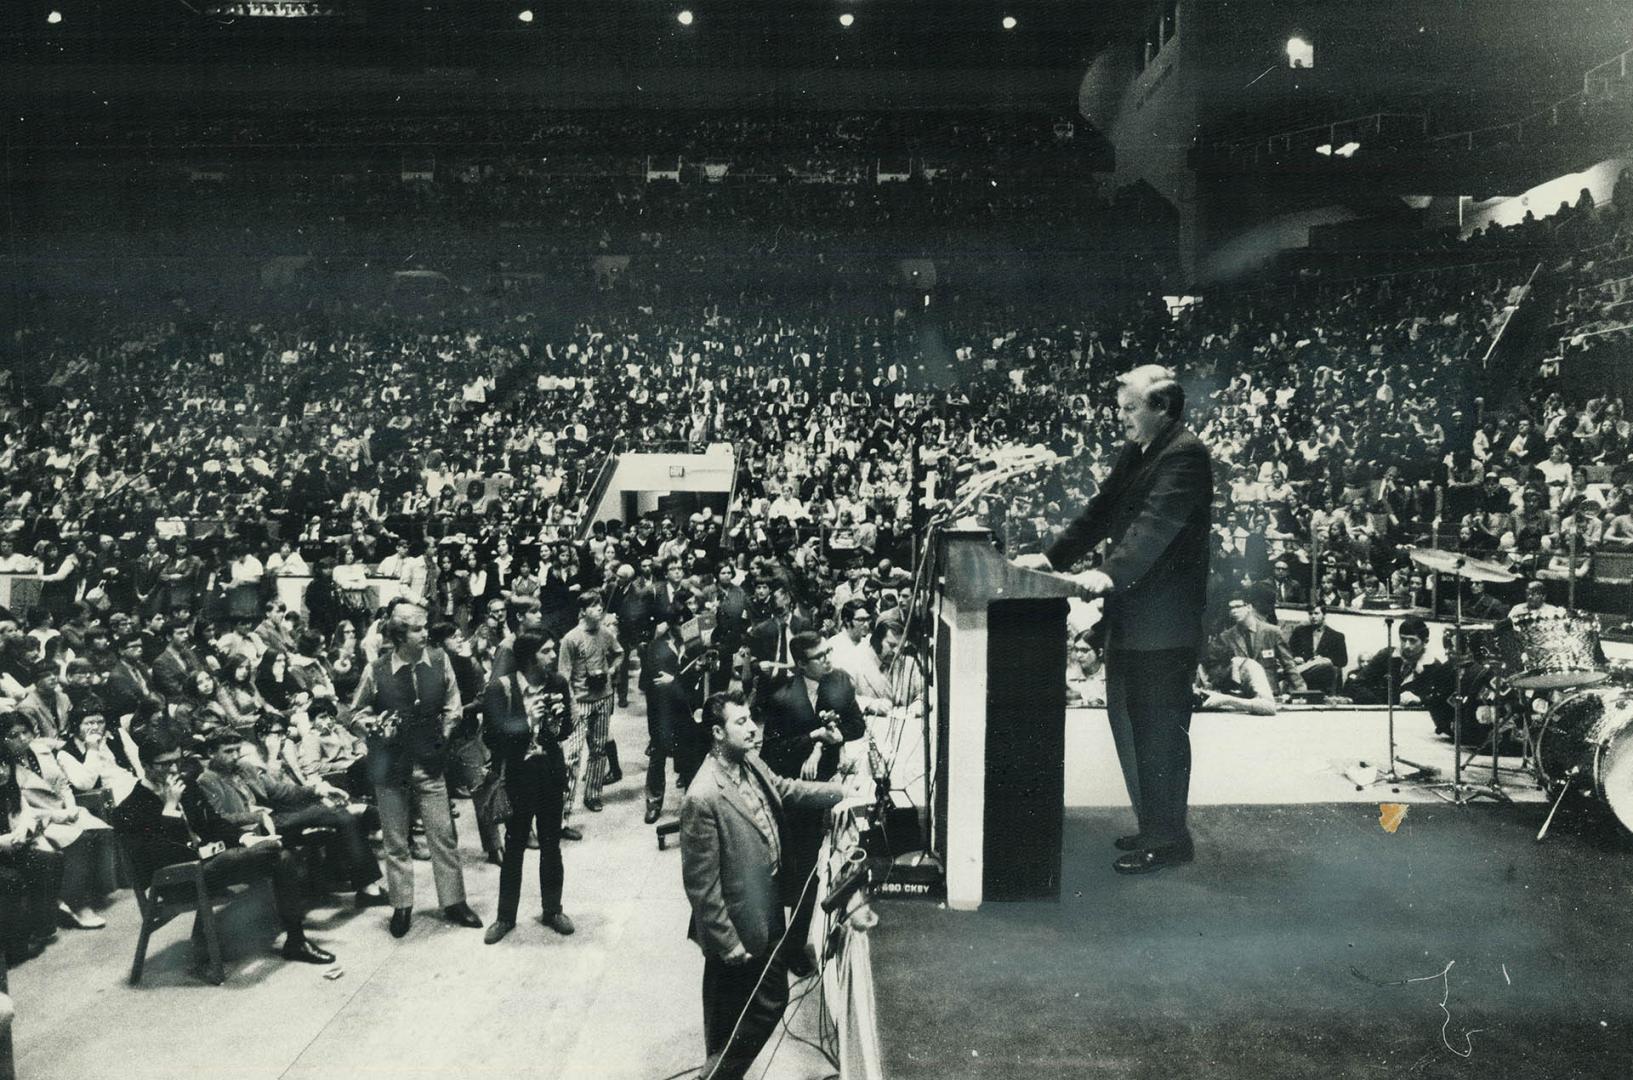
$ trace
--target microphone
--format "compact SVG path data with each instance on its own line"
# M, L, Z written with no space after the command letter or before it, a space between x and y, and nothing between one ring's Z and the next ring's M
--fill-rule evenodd
M868 883L868 871L865 852L858 848L852 850L843 874L835 883L821 904L823 914L831 914L846 903L852 894Z

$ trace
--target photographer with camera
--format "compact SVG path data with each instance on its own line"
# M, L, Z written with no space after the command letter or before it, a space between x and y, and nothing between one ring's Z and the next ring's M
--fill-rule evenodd
M614 704L614 675L623 659L623 649L614 630L606 622L602 594L596 590L586 590L579 598L580 622L563 637L560 646L559 671L571 690L574 730L565 748L569 782L563 813L563 838L581 839L582 834L570 826L577 788L583 786L585 809L595 813L603 810L601 792L605 777L609 723Z
M449 923L479 929L483 922L467 903L444 774L448 756L448 741L463 715L459 689L446 651L427 645L427 611L416 603L400 597L391 603L382 630L392 649L366 668L353 702L352 723L368 741L367 768L375 788L384 844L388 891L393 908L389 928L393 937L403 937L410 928L414 895L414 873L410 847L410 826L416 801L425 827L439 902Z
M506 821L497 915L484 937L487 944L499 943L514 927L520 898L523 864L530 830L536 826L539 846L539 875L542 923L561 935L574 933L573 921L562 911L563 867L561 852L562 809L568 778L560 741L571 736L574 727L568 682L557 671L557 645L544 631L523 631L514 641L515 672L494 678L485 691L483 737L492 754L495 768L501 770L511 813Z

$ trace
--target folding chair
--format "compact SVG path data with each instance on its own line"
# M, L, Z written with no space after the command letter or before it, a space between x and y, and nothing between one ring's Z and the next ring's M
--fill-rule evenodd
M116 836L116 846L123 873L130 881L141 915L142 922L129 978L130 986L139 985L150 938L154 932L178 916L191 911L195 913L194 933L203 933L209 958L207 977L215 985L221 985L225 979L216 919L215 901L205 881L205 861L197 860L169 865L157 870L148 886L139 885L132 860L122 838ZM248 891L249 885L223 886L223 902ZM162 895L168 886L190 886L192 891L179 895Z

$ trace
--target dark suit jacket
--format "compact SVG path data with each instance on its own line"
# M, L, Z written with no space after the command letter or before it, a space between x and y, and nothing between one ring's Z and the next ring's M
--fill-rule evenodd
M655 600L651 583L643 579L632 579L626 582L615 582L605 593L606 609L617 617L620 642L628 649L632 645L645 642L650 638L655 618Z
M98 696L111 724L124 715L135 713L143 700L155 694L153 684L141 673L135 673L123 659L115 662L110 669L106 680L98 689Z
M771 769L785 777L796 778L813 744L808 733L824 725L818 717L819 711L832 710L839 715L838 725L847 742L861 738L866 734L866 726L850 675L833 670L818 683L815 707L811 702L803 677L796 675L771 693L758 707L765 731L761 756ZM837 772L840 754L840 746L823 745L817 776L825 781Z
M1212 462L1206 447L1182 425L1174 422L1143 453L1133 444L1126 446L1098 494L1046 553L1055 568L1067 569L1103 540L1111 541L1102 569L1115 586L1105 600L1104 615L1109 647L1138 651L1199 647L1208 576L1208 548L1213 492Z
M203 667L191 653L179 653L172 647L168 647L153 661L152 674L152 685L159 693L170 699L177 699L187 695L193 674Z
M190 819L165 816L161 798L139 782L111 812L110 823L121 838L130 857L137 882L146 888L157 869L176 863L194 860L197 856L195 846L198 839L188 826L193 811L187 807L184 795L184 812Z
M1339 671L1343 671L1348 663L1347 642L1343 634L1329 625L1324 627L1319 649L1313 644L1314 630L1312 624L1306 623L1293 628L1289 637L1289 646L1294 655L1301 660L1313 659L1318 655L1329 660Z
M673 752L676 735L690 727L693 708L701 705L696 692L699 686L699 670L696 666L684 673L682 669L692 652L679 645L667 633L653 640L648 648L641 670L639 685L646 697L649 731L660 743L662 749ZM665 673L674 679L660 686L654 680Z
M747 639L752 659L756 661L764 660L777 661L780 644L780 633L776 616L773 614L756 623L748 630ZM789 635L815 628L815 623L807 613L795 608L787 616Z
M784 929L783 890L773 867L771 843L756 822L755 812L714 755L707 756L687 789L680 812L683 883L693 911L688 934L709 956L724 957L740 943L752 957L763 960ZM842 800L840 785L780 778L751 754L746 767L761 786L775 828L787 835L784 808L823 810Z
M1277 603L1283 605L1301 605L1306 602L1308 595L1307 585L1290 574L1286 579L1280 580L1272 578L1266 583L1274 594Z
M1392 650L1381 650L1363 663L1348 684L1348 694L1359 704L1389 704L1389 678L1393 668L1395 699L1393 703L1398 705L1400 693L1413 692L1432 712L1445 698L1447 667L1443 663L1421 661L1412 673L1403 673L1404 665L1399 653Z

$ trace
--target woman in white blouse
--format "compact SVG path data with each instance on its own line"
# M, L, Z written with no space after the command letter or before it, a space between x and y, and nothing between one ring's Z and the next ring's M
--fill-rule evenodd
M110 732L105 716L99 712L87 712L76 717L67 741L55 757L77 796L81 796L100 791L107 792L113 804L119 803L128 795L142 773L139 752L134 741L123 726L115 726Z

